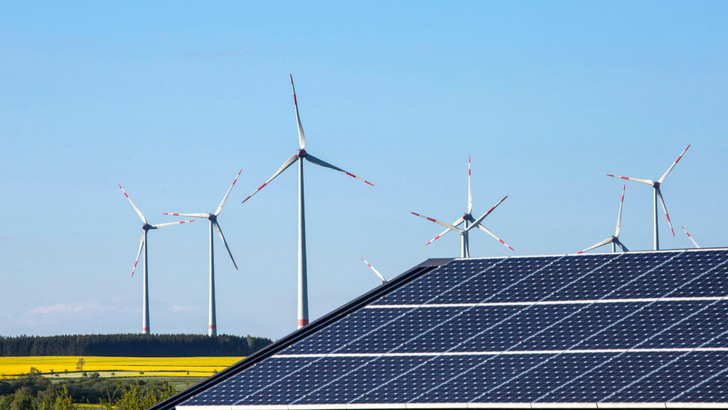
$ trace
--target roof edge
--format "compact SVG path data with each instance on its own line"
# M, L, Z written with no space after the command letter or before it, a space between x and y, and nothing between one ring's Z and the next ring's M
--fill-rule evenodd
M591 403L587 402L561 403L557 402L547 403L499 403L374 403L352 404L318 404L282 405L231 405L209 406L180 406L181 410L270 410L370 410L409 409L418 410L473 409L613 409L706 409L728 409L728 403L704 403L656 402L652 403L646 402L607 402Z

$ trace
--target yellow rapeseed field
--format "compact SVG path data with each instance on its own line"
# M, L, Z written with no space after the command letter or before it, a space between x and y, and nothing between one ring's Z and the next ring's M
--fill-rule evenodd
M22 356L18 357L0 357L0 377L11 378L20 374L29 373L32 367L44 374L57 373L62 377L66 375L78 377L80 372L99 372L106 376L126 376L143 373L148 376L161 374L168 375L172 374L182 376L209 376L243 359L243 357L111 357L89 356ZM80 358L84 358L84 364L82 370L76 369ZM115 375L109 375L112 371Z

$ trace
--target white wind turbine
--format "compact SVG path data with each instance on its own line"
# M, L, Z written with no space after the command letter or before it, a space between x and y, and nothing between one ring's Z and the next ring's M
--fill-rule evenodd
M363 258L361 258L364 263L380 278L382 284L386 283L387 281L380 272L376 269L368 262Z
M142 249L144 249L143 289L143 322L142 331L145 335L150 333L149 306L148 277L148 246L147 235L149 230L153 229L157 229L173 225L183 224L188 222L192 222L195 220L180 221L176 222L152 225L148 223L145 217L132 201L129 196L119 184L119 187L134 209L141 219L143 223L142 227L143 231L141 238L139 249L137 254L132 272L132 277L133 277Z
M238 269L228 245L222 232L217 219L224 206L233 187L242 171L242 168L236 176L217 209L214 213L164 213L164 215L185 216L199 218L205 218L209 220L209 313L208 336L217 336L215 298L214 269L214 260L213 229L216 230L227 250L236 270Z
M303 128L300 119L294 85L292 75L290 75L299 139L299 150L284 162L282 166L262 185L241 203L244 203L294 163L298 161L299 186L298 195L299 212L298 217L299 244L298 249L298 329L309 324L307 286L307 273L304 208L304 198L303 159L317 165L335 170L362 181L369 185L373 184L346 171L311 155L305 149L306 142Z
M480 223L486 217L509 196L506 196L502 199L478 219L474 219L471 213L472 211L471 171L470 162L470 157L468 157L468 208L466 213L451 224L427 217L414 212L412 214L428 220L446 227L447 229L428 242L426 246L438 239L448 232L453 231L458 232L461 236L461 258L470 258L469 247L469 243L468 234L471 229L476 227L490 235L512 251L515 250ZM465 224L463 229L457 228L463 223Z
M619 239L619 235L621 230L621 220L624 197L625 189L627 184L623 184L622 196L621 197L619 210L615 234L609 238L605 239L594 245L581 251L577 252L577 255L610 243L612 248L612 252L616 252L616 247L618 246L625 252L629 251Z
M669 174L680 160L690 146L689 144L674 162L661 177L661 178L655 181L608 174L607 176L641 183L649 185L653 187L653 209L654 231L654 237L653 246L654 250L659 250L658 219L658 199L661 204L667 220L672 232L673 236L675 236L674 232L666 206L660 190L661 185L663 184Z

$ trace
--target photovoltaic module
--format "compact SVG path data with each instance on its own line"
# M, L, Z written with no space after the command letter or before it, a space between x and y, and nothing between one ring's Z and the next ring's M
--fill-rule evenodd
M728 249L711 249L552 256L430 260L206 381L161 404L156 408L286 408L293 409L316 408L478 408L562 406L601 407L632 407L640 405L654 408L728 406Z

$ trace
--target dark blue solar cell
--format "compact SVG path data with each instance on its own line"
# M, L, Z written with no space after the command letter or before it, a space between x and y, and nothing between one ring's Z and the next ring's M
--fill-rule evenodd
M393 378L424 362L428 357L382 357L380 358L366 358L365 364L352 373L328 383L319 383L320 390L310 391L305 397L291 404L324 403L348 403L358 399L371 390Z
M728 332L728 301L705 301L701 302L692 302L699 306L701 310L688 319L652 338L640 347L645 348L694 347L704 345L707 347L720 347L721 340L726 340L719 337L721 335Z
M554 257L535 257L533 258L516 258L506 259L477 275L473 275L469 280L461 285L442 293L427 303L478 303L488 301L493 301L493 296L536 274L537 271L550 263L560 258Z
M437 357L425 357L423 362L399 375L384 382L376 388L357 398L353 403L403 403L418 399L425 393L437 386L443 381L456 376L467 369L471 368L484 360L484 356L441 356Z
M404 309L399 309L400 315L390 323L377 329L372 334L349 343L337 350L337 353L384 353L404 344L404 343L436 325L448 317L458 313L462 308L451 307L449 308L438 308L434 309L424 308L414 310Z
M596 342L603 338L597 333L607 326L616 322L644 304L626 303L594 303L596 304L570 305L574 310L553 320L553 325L539 333L531 334L517 346L514 350L551 350L588 348L584 343L592 339Z
M551 264L545 266L535 274L529 276L494 295L488 302L536 301L543 300L553 295L568 285L590 273L598 267L603 265L612 259L619 256L617 253L613 255L599 255L587 257L566 257L555 261Z
M354 312L311 336L293 345L282 352L282 354L313 353L329 353L359 338L364 337L373 330L397 317L401 316L404 310L400 309L360 309Z
M706 378L725 369L728 365L728 355L724 352L696 352L680 356L677 360L669 362L657 371L647 375L630 385L626 386L621 390L607 396L601 401L610 402L663 402L667 401ZM727 390L722 401L728 400L728 392Z
M384 296L372 304L377 305L418 304L424 303L436 297L451 288L490 268L496 264L502 263L503 259L482 259L480 260L454 260L423 275L393 292Z
M640 344L647 343L650 338L656 335L662 330L672 325L701 308L701 304L693 302L655 302L646 304L630 303L631 312L623 316L610 325L600 330L597 335L586 339L578 345L578 349L605 349L614 348L621 349L634 347Z
M493 326L505 318L512 315L522 308L517 306L492 306L490 307L482 307L460 308L454 311L450 317L446 318L428 330L417 335L410 339L403 345L396 348L393 352L444 352L450 350L463 351L457 347L463 342L488 328ZM492 337L491 333L483 337ZM422 310L427 311L428 307Z
M442 383L409 401L413 403L444 403L483 402L493 401L488 398L481 398L482 393L486 392L496 387L505 381L519 374L544 359L544 355L522 355L511 355L483 356L479 364L470 368L454 378L447 379L443 378ZM501 402L513 402L518 401L516 397L501 400Z
M671 402L684 403L716 402L723 403L728 402L728 392L726 386L728 386L728 368L725 368L724 370L713 375L692 386L686 388L670 400Z
M726 258L693 252L674 253L674 258L643 276L627 287L621 289L614 294L613 298L662 297L669 293L672 297L681 286L685 285L688 281L695 280L699 281L699 277L710 269L715 267Z
M278 380L297 369L314 361L316 359L304 358L288 358L284 359L269 359L250 367L218 384L195 396L186 401L183 405L231 405L248 395Z
M499 351L518 348L521 343L530 336L546 328L558 320L561 316L566 315L579 309L579 305L538 305L536 306L523 306L508 319L495 326L482 329L481 335L466 341L456 347L454 351Z
M496 387L484 392L472 401L479 402L497 402L510 401L525 402L542 401L553 401L549 396L554 389L571 379L579 375L607 358L608 354L563 354L550 356L542 355L541 360L514 377L504 380Z
M324 358L317 360L290 373L264 388L246 396L236 403L240 405L251 404L274 404L293 403L306 399L307 395L317 389L321 388L364 364L369 359L361 357L334 358Z
M602 360L586 371L553 388L547 398L545 397L540 401L565 402L597 402L663 365L682 353L644 353L633 353L613 354L602 356Z
M682 287L672 294L673 297L691 297L710 296L723 297L728 295L728 262L713 269L709 272L698 279ZM724 256L721 258L724 262L728 257Z
M667 260L674 255L670 253L655 253L653 254L631 254L613 258L607 263L602 265L592 272L583 280L578 281L560 290L547 298L547 300L583 300L598 299L606 297L613 298L612 292L653 268L658 264ZM580 257L574 257L569 258L570 263L577 264L581 261Z

